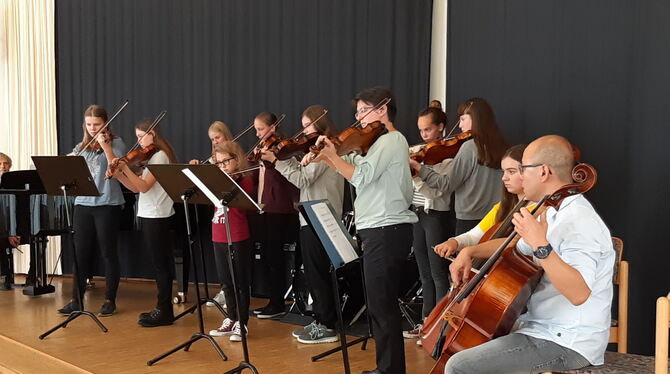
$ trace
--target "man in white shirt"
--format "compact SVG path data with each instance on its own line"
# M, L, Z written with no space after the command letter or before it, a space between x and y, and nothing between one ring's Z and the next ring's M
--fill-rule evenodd
M450 358L445 368L445 373L536 373L577 369L593 364L602 364L609 334L613 268L615 257L609 230L584 196L579 194L564 199L558 208L549 207L537 220L524 208L514 216L515 229L522 238L516 248L525 255L533 255L534 261L543 268L544 274L527 303L528 311L519 318L519 328L510 334L458 353ZM574 159L570 143L560 136L545 136L534 141L525 150L520 171L524 190L528 199L538 201L569 183L573 183L571 175ZM450 268L454 282L459 284L468 273L472 257L485 258L492 254L491 246L478 246L463 248Z

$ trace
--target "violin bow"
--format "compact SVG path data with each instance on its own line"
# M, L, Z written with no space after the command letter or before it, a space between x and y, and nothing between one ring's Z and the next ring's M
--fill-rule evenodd
M277 120L275 123L270 126L270 129L263 137L258 140L256 144L252 147L250 149L246 154L246 157L250 156L253 151L265 140L271 135L271 134L270 130L277 128L286 116L286 114L282 114Z
M142 139L156 127L165 116L168 112L166 110L162 110L154 120L150 126L141 137L139 137L134 145L130 148L129 152L136 148L137 147Z
M129 99L126 99L122 104L118 110L116 112L105 124L101 129L97 131L90 141L74 155L79 156L83 150L87 149L95 140L98 134L102 132L107 129L110 124L125 108L129 103Z

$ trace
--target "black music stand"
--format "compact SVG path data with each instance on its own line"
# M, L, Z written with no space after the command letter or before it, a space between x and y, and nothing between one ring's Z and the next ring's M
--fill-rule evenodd
M320 240L331 262L331 267L330 271L337 317L337 328L340 338L340 346L311 357L312 362L316 361L339 351L342 352L344 372L350 374L350 368L348 354L348 347L362 342L361 350L365 350L371 334L346 342L346 331L343 320L337 278L337 270L342 269L351 264L360 261L357 242L351 236L349 232L344 226L341 220L335 218L335 211L327 200L316 200L300 203L299 208L308 224ZM371 326L369 319L367 324Z
M183 169L192 169L210 166L215 167L214 165L199 165L172 164L168 165L147 165L149 170L173 201L182 203L184 209L188 240L188 247L192 265L193 265L193 271L197 301L194 306L178 316L179 317L197 310L199 325L199 331L193 334L190 339L167 352L148 361L146 365L150 366L177 351L181 349L188 351L193 343L201 339L205 339L209 341L223 360L226 361L227 357L213 338L213 337L205 333L204 324L202 313L202 304L208 301L214 302L219 308L222 313L226 316L225 312L221 306L215 301L201 298L200 292L198 272L193 251L193 237L191 227L188 204L210 204L210 202L182 172Z
M203 165L203 167L183 170L183 172L211 202L216 208L223 208L225 222L229 222L228 211L230 207L248 211L262 211L258 205L229 175L221 172L217 166L213 165ZM241 314L239 299L239 290L236 279L237 279L233 256L232 241L229 224L225 224L228 246L228 264L231 277L238 318ZM240 329L242 340L244 359L238 366L224 373L225 374L239 373L245 369L249 369L253 373L258 374L257 370L249 361L249 356L246 335L246 326L240 319Z
M66 202L68 196L100 196L84 157L80 156L31 156L47 194L53 196L62 194ZM86 315L93 319L103 332L109 331L94 314L85 310L81 290L79 290L79 271L76 251L73 246L73 270L77 301L81 310L71 312L66 320L39 336L40 341L61 327L65 328L68 324L81 315ZM73 228L69 210L66 203L66 212L67 226L72 237L76 234Z

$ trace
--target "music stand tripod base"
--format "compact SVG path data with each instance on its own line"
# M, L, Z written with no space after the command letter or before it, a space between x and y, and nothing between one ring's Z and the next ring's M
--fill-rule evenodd
M48 195L55 196L62 194L67 203L67 196L101 196L94 182L84 158L80 156L31 156ZM40 341L60 328L64 328L71 322L81 315L86 315L93 319L100 329L105 333L109 331L93 313L84 310L82 293L79 289L79 275L77 255L73 246L73 269L74 275L73 280L76 286L77 302L82 311L74 311L69 314L66 320L39 336ZM67 225L71 235L75 235L68 207L65 203Z

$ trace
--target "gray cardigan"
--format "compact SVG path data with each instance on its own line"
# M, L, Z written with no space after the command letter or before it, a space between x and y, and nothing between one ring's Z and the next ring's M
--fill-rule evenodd
M468 140L462 146L450 165L451 169L445 174L440 174L425 166L421 167L418 175L429 187L439 189L445 194L455 193L455 210L456 218L462 220L481 220L496 202L501 200L501 183L502 171L484 166L477 163L477 150L474 140Z

